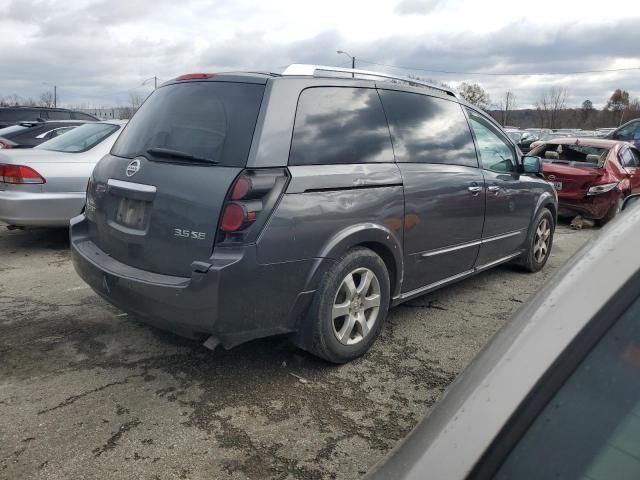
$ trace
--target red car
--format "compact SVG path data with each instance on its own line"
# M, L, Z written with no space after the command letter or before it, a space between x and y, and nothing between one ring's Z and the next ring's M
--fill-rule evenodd
M558 138L545 141L534 142L530 154L543 157L543 176L554 185L558 193L559 205L559 215L581 215L586 218L596 220L599 225L603 225L617 215L621 208L623 200L630 193L640 193L640 151L630 143L619 141L591 138Z

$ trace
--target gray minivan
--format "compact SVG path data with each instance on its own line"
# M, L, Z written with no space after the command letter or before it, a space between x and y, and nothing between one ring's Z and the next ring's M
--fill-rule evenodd
M98 294L121 309L149 323L226 349L251 339L287 333L296 345L332 362L343 363L364 354L380 332L389 307L509 261L516 261L529 271L539 271L549 258L556 219L557 200L553 187L540 176L541 163L538 157L524 157L501 128L487 115L456 97L454 91L413 80L390 78L382 73L294 64L281 75L256 73L188 74L168 82L155 91L132 118L110 153L97 164L88 186L85 213L71 220L71 248L76 271Z

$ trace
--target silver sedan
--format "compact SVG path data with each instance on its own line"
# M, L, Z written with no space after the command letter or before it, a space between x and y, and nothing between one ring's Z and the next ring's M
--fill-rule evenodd
M80 213L85 201L87 183L95 165L110 149L122 130L126 121L109 121L88 123L41 144L33 149L17 150L4 150L0 152L0 220L12 227L55 227L68 226L70 219Z

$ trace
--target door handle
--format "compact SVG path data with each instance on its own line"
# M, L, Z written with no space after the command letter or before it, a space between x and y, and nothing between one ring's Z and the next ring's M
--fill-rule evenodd
M490 185L492 186L488 186L487 189L488 191L496 194L496 196L499 192L501 188L501 187L494 185Z
M472 185L468 187L469 192L470 192L475 195L476 195L481 192L482 188L481 186L476 185Z

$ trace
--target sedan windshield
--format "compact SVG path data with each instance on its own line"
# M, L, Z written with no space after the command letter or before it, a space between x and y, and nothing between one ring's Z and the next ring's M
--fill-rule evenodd
M61 152L78 153L86 151L94 147L120 128L118 125L98 123L93 123L80 126L70 131L41 144L35 148Z

